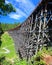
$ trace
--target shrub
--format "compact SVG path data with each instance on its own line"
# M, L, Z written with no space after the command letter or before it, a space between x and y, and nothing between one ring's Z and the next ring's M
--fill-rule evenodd
M43 55L41 51L39 51L35 57L35 60L34 65L46 65L46 63L41 59L43 59Z
M36 61L34 65L46 65L46 63L42 60L38 61Z
M38 52L36 56L35 57L35 61L40 61L41 60L43 56L42 57L42 52Z

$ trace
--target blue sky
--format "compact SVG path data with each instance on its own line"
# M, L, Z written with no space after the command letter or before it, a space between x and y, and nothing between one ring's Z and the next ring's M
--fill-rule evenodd
M20 22L20 23L24 22L31 13L36 7L40 1L41 0L5 0L5 3L10 3L16 8L16 12L14 12L16 13L12 12L6 16L0 16L0 22L7 23L11 23Z

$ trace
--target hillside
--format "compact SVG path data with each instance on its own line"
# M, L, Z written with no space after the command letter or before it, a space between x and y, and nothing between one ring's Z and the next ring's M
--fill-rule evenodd
M15 28L19 25L21 24L19 23L10 24L6 23L8 24L2 23L1 22L1 27L3 31L5 31Z

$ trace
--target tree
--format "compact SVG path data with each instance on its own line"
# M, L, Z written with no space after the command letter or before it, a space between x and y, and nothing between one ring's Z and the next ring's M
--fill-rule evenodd
M5 1L6 0L0 0L0 15L6 15L10 13L11 12L16 12L15 8L13 7L11 3L6 4Z
M1 22L0 25L0 47L2 43L1 40L1 36L3 33L3 31L1 27Z
M5 16L11 12L16 12L15 8L13 7L11 3L6 4L5 1L6 0L0 0L0 15L1 15ZM1 36L3 33L2 27L1 26L1 22L0 24L0 46L1 44Z

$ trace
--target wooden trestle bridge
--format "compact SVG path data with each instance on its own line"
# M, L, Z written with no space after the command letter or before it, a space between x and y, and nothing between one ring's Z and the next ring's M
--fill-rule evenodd
M13 31L8 31L9 33L13 38L15 43L15 47L17 51L18 51L21 58L25 57L28 58L29 58L35 54L37 54L37 51L42 49L42 46L45 46L46 47L50 45L51 47L52 43L52 0L41 0L41 1L36 8L36 10L35 8L31 15L27 18L27 20L18 27L12 30Z

